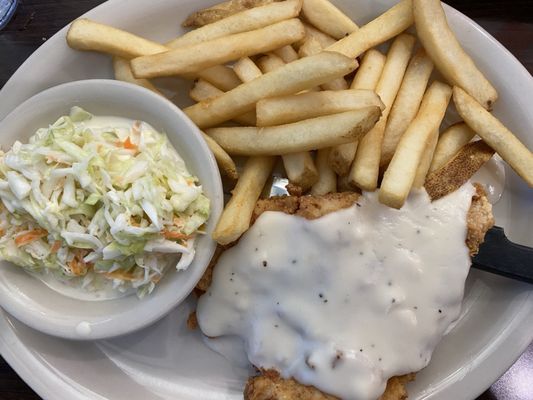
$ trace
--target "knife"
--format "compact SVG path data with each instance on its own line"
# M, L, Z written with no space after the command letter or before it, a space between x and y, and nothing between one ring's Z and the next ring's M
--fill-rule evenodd
M502 227L494 226L486 233L484 241L480 246L478 254L472 260L472 267L485 271L529 283L533 284L533 248L511 242L506 236Z

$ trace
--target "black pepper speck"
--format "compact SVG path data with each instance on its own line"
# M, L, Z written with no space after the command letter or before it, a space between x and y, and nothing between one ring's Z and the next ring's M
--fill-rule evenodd
M263 267L267 267L268 264L266 260L262 260L264 261L262 263Z

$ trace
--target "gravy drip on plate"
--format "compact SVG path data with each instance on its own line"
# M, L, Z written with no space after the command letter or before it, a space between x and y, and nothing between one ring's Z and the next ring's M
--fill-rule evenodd
M277 370L285 377L293 377L300 382L344 399L376 399L383 393L388 378L422 369L429 363L433 350L450 324L459 316L465 281L471 262L465 240L467 231L466 218L474 188L469 182L457 191L432 203L424 190L413 193L400 211L378 203L377 193L364 193L355 206L326 215L316 221L277 212L264 213L234 247L225 252L215 269L212 286L199 300L197 315L202 332L209 337L235 335L243 339L249 361L257 367Z

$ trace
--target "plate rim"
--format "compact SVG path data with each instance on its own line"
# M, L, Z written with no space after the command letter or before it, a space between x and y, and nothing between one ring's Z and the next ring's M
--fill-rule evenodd
M504 329L497 342L492 344L483 350L483 357L479 356L474 364L470 365L463 378L469 376L469 380L463 379L457 380L445 389L448 393L441 391L437 393L433 392L422 396L420 400L430 398L434 400L443 400L449 398L452 388L457 399L461 398L468 399L475 398L507 371L521 355L533 340L533 291L529 291L509 325ZM94 392L87 393L64 379L45 365L20 339L16 333L16 329L9 320L5 311L0 307L0 354L17 373L38 395L47 400L107 400ZM521 62L504 46L482 27L466 15L443 2L447 14L451 13L478 32L507 55L521 72L533 82L533 78ZM31 54L17 69L0 91L0 96L9 90L12 81L17 72L45 52L48 47L53 46L52 39L56 39L67 31L69 23L57 32ZM117 4L126 2L126 0L108 0L79 16L86 17L95 12L99 12L108 8L115 8ZM491 359L498 359L498 364L489 363ZM503 343L513 348L514 352L509 351L509 347L504 348ZM473 381L478 383L473 385ZM15 106L6 115L13 110Z

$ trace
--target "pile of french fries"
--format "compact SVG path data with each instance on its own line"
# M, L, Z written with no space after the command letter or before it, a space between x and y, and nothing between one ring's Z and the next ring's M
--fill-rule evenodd
M164 44L154 42L116 28L85 19L73 21L66 41L74 49L104 52L113 56L116 79L133 83L162 94L149 79L159 77L178 77L195 81L189 95L197 103L183 110L200 128L224 175L237 183L213 234L214 239L223 245L234 242L247 230L254 206L269 178L279 155L291 185L303 193L322 194L339 190L379 190L379 201L391 207L400 208L413 188L425 187L433 200L460 186L496 152L533 187L533 154L490 111L498 96L496 90L463 49L448 25L440 0L402 0L380 16L360 27L328 0L231 0L191 14L183 25L197 28ZM440 132L441 125L452 98L462 121ZM248 157L240 174L231 157L236 155ZM391 41L386 55L375 47ZM417 36L404 32L412 25L416 27ZM439 72L443 80L432 79L434 70Z

